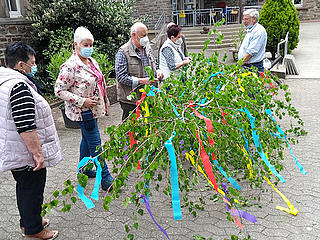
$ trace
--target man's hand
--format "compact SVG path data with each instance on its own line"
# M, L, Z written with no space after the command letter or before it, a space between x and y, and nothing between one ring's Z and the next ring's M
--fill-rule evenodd
M149 85L152 83L148 80L151 80L148 78L140 78L138 79L139 83L140 84Z
M83 102L83 106L84 106L91 109L92 108L97 104L97 100L96 97L89 97L91 98L86 98L84 104Z
M157 78L158 80L162 80L164 76L163 72L162 71L158 71L160 72L157 72Z

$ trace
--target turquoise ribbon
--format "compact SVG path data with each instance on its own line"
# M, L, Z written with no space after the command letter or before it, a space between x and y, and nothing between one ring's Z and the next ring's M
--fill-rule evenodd
M173 108L173 110L176 115L180 120L181 118L181 116L176 109L176 108L171 101L169 97L168 99Z
M253 161L253 164L255 164L255 162L249 150L249 146L248 141L245 136L244 133L244 129L240 127L239 122L237 118L236 114L233 116L235 116L237 123L241 132L243 138L245 142L245 146L244 146L247 152L250 156L252 161Z
M101 183L102 175L102 169L100 163L97 159L97 157L92 158L86 157L85 157L79 162L77 170L79 174L80 172L81 174L80 169L90 162L93 162L97 167L96 179L95 180L94 188L90 197L95 200L98 201L99 199L99 187ZM87 208L88 209L94 208L95 206L92 201L92 200L85 196L84 192L84 188L78 183L77 190L79 198L81 199Z
M207 79L203 82L205 83L212 78L220 74L224 75L222 74L224 73L220 71L213 74L212 72L211 75L207 78L209 79Z
M220 90L221 84L221 82L216 88L216 93L218 94Z
M171 162L170 172L171 178L171 186L172 206L173 210L174 220L181 220L182 218L181 208L180 201L179 191L178 174L176 159L175 152L172 142L173 137L176 135L176 132L173 132L171 137L165 142L165 146L169 154L169 158Z
M297 158L295 156L292 151L292 149L287 139L285 134L281 128L278 125L273 117L272 113L270 109L265 109L266 114L270 115L270 116L272 120L276 125L277 129L279 133L280 134L274 134L272 135L279 137L277 138L281 138L285 139L287 145L291 154L295 161L301 173L305 175L307 173L303 168L303 167L299 162Z
M250 111L245 108L244 109L240 109L237 111L245 112L247 115L249 119L251 126L252 131L252 135L255 147L258 153L265 163L269 168L274 175L278 177L281 182L286 182L286 180L278 173L274 167L269 161L262 148L262 146L259 139L259 134L258 136L257 130L253 130L255 129L255 123L254 125L255 119L250 113ZM258 150L261 149L261 151Z
M217 160L213 160L213 161L215 165L224 177L229 180L229 181L233 186L235 188L239 190L241 190L241 188L238 184L231 176L229 178L226 173L220 165L219 167L219 164Z

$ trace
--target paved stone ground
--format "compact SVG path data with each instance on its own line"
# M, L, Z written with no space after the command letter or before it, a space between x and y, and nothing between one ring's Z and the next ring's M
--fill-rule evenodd
M264 193L253 191L245 185L243 191L249 194L258 194L261 198L261 208L256 204L245 210L257 216L258 222L254 224L244 221L244 229L240 232L236 225L226 219L224 203L208 200L213 193L200 190L194 193L194 197L201 196L205 199L207 204L205 210L198 213L198 218L193 218L184 207L182 211L184 220L174 222L170 205L170 200L160 193L155 192L150 199L150 204L155 218L167 232L171 239L194 239L195 233L207 238L211 237L216 240L230 238L231 233L243 237L250 233L252 239L263 240L298 240L302 239L315 240L320 238L320 205L319 201L320 195L320 137L319 123L320 83L319 66L313 68L315 78L290 79L286 80L292 92L292 101L300 113L305 123L305 128L309 134L300 138L299 143L293 147L293 151L309 174L304 176L299 172L288 150L284 162L286 169L282 173L287 181L284 185L279 183L278 188L292 203L300 211L296 217L275 209L276 205L286 206L278 194L274 193L268 185L264 187L270 191ZM95 209L87 210L79 200L69 213L63 213L59 210L53 210L49 217L51 221L51 228L59 230L60 234L58 239L68 240L75 239L83 240L98 239L122 239L125 235L124 225L131 222L133 206L124 210L121 201L116 201L111 204L110 212L106 212L102 207L102 202L97 203ZM49 199L52 191L57 188L61 189L63 181L69 177L74 181L79 154L80 130L76 129L65 129L59 108L54 108L53 113L63 149L64 161L57 167L48 169L48 174L45 199ZM1 174L0 189L0 239L23 239L19 232L19 214L16 206L15 191L15 184L10 172ZM133 231L136 239L152 239L157 240L165 238L161 231L157 228L145 210L144 216L139 217L140 229ZM119 104L114 104L111 108L111 116L106 117L99 122L103 140L107 137L102 132L106 127L120 122L121 112ZM301 24L303 34L313 29L319 29L319 23ZM296 54L297 64L306 60L310 61L310 56L303 56ZM297 50L306 46L301 41ZM311 43L319 45L318 37ZM93 180L89 180L89 185L93 186ZM315 59L319 59L319 55L313 55ZM100 191L102 197L104 192ZM309 45L309 41L304 42Z

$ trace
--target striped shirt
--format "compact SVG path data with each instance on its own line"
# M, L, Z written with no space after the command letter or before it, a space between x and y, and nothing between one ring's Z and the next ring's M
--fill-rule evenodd
M12 116L16 126L18 133L27 132L27 131L31 131L36 128L35 119L35 104L34 99L29 88L28 87L25 83L20 82L13 86L13 87L10 94L10 101L12 113Z

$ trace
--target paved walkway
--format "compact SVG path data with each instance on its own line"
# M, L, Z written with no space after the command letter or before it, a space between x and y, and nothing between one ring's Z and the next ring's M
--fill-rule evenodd
M299 211L298 216L293 216L275 209L276 205L285 206L281 198L267 187L268 192L258 194L261 198L261 209L257 204L245 210L257 216L258 222L253 224L243 221L244 228L240 234L242 237L249 233L253 239L262 240L297 240L303 239L314 240L319 239L320 233L320 136L319 120L320 114L320 82L319 75L313 75L309 78L290 79L286 81L292 92L292 101L301 115L305 122L305 128L310 134L299 139L299 143L292 148L294 152L308 173L305 177L299 172L289 152L287 150L284 163L287 169L282 172L288 183L278 185L279 190L283 192ZM63 213L55 208L48 216L51 220L51 227L60 231L59 240L75 240L106 239L115 240L122 239L125 235L124 225L131 221L133 207L124 210L121 201L113 202L109 212L103 210L101 200L93 210L87 210L79 200L69 213ZM187 209L183 208L183 221L173 221L170 199L161 194L156 192L150 199L151 208L157 221L165 228L171 239L177 240L192 239L194 235L199 234L207 238L211 237L216 240L227 238L232 234L239 234L239 230L234 223L227 221L224 203L210 201L210 197L214 192L199 191L194 193L195 197L201 195L206 201L207 205L203 212L198 212L198 218L193 218ZM59 109L55 108L53 112L63 148L64 161L57 167L48 169L47 185L45 195L47 201L51 192L57 188L61 188L62 182L70 176L74 182L76 177L75 170L78 162L80 135L80 130L67 129L63 126L63 122ZM16 205L14 180L9 172L1 174L0 189L0 239L22 239L19 231L19 217ZM320 69L320 65L316 65L320 55L313 51L308 55L300 49L312 49L320 49L319 39L305 37L319 30L319 23L302 23L301 28L301 40L295 54L298 65L308 61L308 66L301 67L301 76L307 76L311 69ZM165 239L164 235L158 230L145 210L144 216L139 218L140 229L133 231L136 239ZM101 132L107 126L120 123L121 110L118 103L111 106L111 116L103 119L100 123ZM243 192L257 194L248 188ZM89 185L93 186L93 181L90 180ZM107 138L103 133L102 138Z

